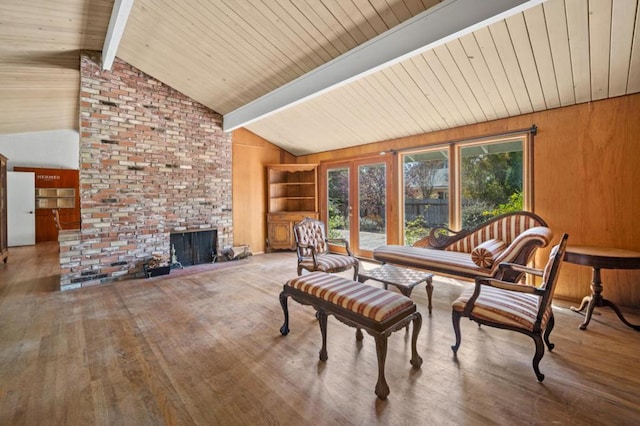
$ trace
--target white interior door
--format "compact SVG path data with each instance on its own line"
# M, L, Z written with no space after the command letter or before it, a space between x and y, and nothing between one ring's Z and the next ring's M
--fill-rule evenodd
M9 246L35 245L35 173L31 172L13 172L11 171L7 173L7 200L8 216L7 220L8 230L7 234Z

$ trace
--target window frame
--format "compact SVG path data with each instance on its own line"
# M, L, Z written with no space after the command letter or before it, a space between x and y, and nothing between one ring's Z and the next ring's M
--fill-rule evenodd
M447 150L449 158L449 229L461 229L462 224L461 215L462 211L461 206L461 161L462 157L461 152L463 148L498 143L503 143L515 141L522 141L522 152L523 156L522 167L523 210L533 211L534 205L533 192L534 188L533 175L533 136L531 132L524 132L496 137L471 138L452 142L405 150L399 152L398 158L399 182L399 192L400 198L399 203L401 212L400 221L400 232L401 244L405 244L405 191L404 160L405 156L438 151Z

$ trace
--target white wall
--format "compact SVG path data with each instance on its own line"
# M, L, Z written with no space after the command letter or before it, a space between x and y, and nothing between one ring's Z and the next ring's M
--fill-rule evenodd
M8 158L8 170L12 170L15 166L72 169L79 169L79 133L74 130L58 130L52 131L12 134L0 134L0 153Z

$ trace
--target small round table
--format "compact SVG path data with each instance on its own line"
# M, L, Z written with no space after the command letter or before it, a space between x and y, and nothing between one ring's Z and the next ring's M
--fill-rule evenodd
M620 310L614 303L602 297L602 284L600 274L600 269L640 269L640 252L625 250L614 248L607 248L588 246L567 246L564 259L565 261L570 263L592 267L593 270L591 288L592 294L584 297L579 308L571 307L572 311L581 312L587 307L585 321L578 327L582 330L585 330L591 319L595 307L610 307L624 324L640 332L640 325L635 325L630 323L625 319Z

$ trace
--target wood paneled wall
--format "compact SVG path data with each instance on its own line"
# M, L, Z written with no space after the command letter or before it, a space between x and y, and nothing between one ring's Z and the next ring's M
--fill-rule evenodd
M296 158L292 155L251 132L245 129L239 129L233 132L232 161L233 222L234 226L233 237L234 245L249 244L252 253L261 253L265 251L266 243L266 217L267 211L266 164L296 163Z
M527 128L534 124L539 127L534 140L534 210L547 221L556 234L555 241L564 232L570 233L569 244L609 246L640 251L640 227L638 216L640 207L640 94L635 94L478 124L312 155L298 157L297 162L310 163L349 158L391 149L399 150L436 144L463 138L471 138L494 133ZM602 271L604 296L622 306L640 308L640 271ZM591 269L566 263L562 271L556 297L577 300L590 292ZM548 254L548 250L538 253L538 263L542 263Z

